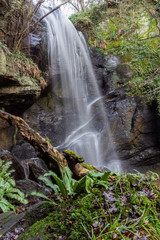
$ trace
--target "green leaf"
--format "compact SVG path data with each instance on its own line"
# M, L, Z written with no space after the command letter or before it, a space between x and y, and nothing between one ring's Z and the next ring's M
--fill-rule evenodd
M57 184L58 185L63 197L65 198L67 195L65 187L62 180L53 172L51 171L50 170L48 174L45 174L45 176L52 176L55 180Z
M11 162L8 162L3 165L5 166L2 166L0 174L0 177L5 176L5 175L7 172L7 171L9 168L11 164Z
M60 162L56 160L53 156L51 156L58 165L59 167L59 169L61 173L62 178L63 180L63 173L64 175L63 171L63 167L60 163Z
M24 200L24 195L22 198L20 195L13 193L8 193L7 192L6 197L14 199L24 204L27 204L28 202L25 198Z
M46 174L45 176L41 176L38 178L43 181L44 181L46 185L52 189L55 193L57 196L59 194L60 190L58 186L58 185L52 183L52 182L49 178L45 177L46 176L50 176L50 174L48 175Z
M5 212L6 212L10 210L11 208L14 212L15 210L14 206L10 203L9 202L9 201L4 198L3 197L0 201L0 207L4 213Z
M90 193L91 189L93 186L94 182L91 178L86 175L87 176L85 176L78 181L74 182L73 188L73 192L77 193L87 191L85 192Z
M24 194L18 189L13 186L15 186L15 182L13 178L9 175L13 172L13 170L9 170L9 168L11 164L11 162L4 163L4 161L0 161L0 208L1 208L3 212L9 211L11 209L15 210L14 206L9 202L9 199L14 199L18 201L24 203L22 204L26 204L28 201L24 199ZM8 198L7 200L5 199Z
M104 173L98 172L97 172L94 170L90 171L89 170L88 176L94 180L97 180L97 178L101 178L102 177Z
M78 193L85 190L85 186L86 176L85 176L79 180L75 182L74 181L73 188L73 192Z
M94 184L94 182L90 177L86 176L85 189L87 193L90 193L92 188Z
M51 202L52 204L57 205L55 202L50 199L44 194L39 192L33 191L27 195L30 195L35 196L46 199L47 200Z
M107 182L105 181L98 180L95 185L99 185L102 186L107 190L108 189Z
M111 173L110 170L109 172L105 172L101 177L102 182L103 181L107 181Z
M66 190L69 195L73 194L72 181L72 175L70 169L68 167L64 167L65 172L64 173L63 178L63 182L65 186Z

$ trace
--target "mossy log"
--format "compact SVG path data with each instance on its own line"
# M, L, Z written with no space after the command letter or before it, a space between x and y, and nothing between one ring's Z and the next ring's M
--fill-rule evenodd
M26 141L31 144L38 153L38 156L44 160L49 168L50 169L58 170L58 166L56 161L57 161L63 166L69 166L76 178L80 178L87 174L88 170L83 167L79 164L80 161L76 157L73 162L72 159L67 158L66 160L65 155L66 154L61 153L56 149L44 138L37 132L31 128L29 126L22 118L8 113L4 111L0 110L0 118L5 119L10 125L15 126L17 127L25 141Z

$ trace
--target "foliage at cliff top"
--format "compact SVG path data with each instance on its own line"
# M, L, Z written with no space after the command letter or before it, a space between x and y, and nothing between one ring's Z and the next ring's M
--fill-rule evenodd
M108 55L108 54L119 55L122 62L130 66L134 72L134 77L127 83L130 87L130 94L132 95L145 96L146 101L150 101L157 100L159 111L160 113L160 35L160 3L156 0L136 0L132 1L128 0L123 0L116 3L114 2L108 6L105 4L96 6L85 12L72 16L71 19L75 26L80 30L84 32L88 39L90 45L99 49L101 53Z

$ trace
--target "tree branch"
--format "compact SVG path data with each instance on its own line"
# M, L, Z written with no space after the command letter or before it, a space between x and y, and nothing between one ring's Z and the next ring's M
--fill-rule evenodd
M159 32L160 35L160 27L158 25L159 23L157 17L155 17L155 16L147 6L142 2L141 4L143 5L143 6L148 12L155 21L156 22L156 26Z
M62 6L69 2L71 0L68 0L60 4L56 7L43 16L37 21L36 21L26 35L27 35L35 30L39 22L40 22L46 17L50 14L58 9Z
M88 170L82 167L79 163L78 159L74 159L70 158L68 160L66 159L64 154L61 153L56 149L44 138L37 132L31 128L29 126L23 119L17 116L15 116L4 111L0 110L0 118L5 119L9 124L17 127L21 134L24 139L25 140L32 145L39 155L46 163L49 168L52 169L57 167L57 162L53 159L55 159L63 166L69 166L71 170L75 175L78 179L82 177L88 173Z

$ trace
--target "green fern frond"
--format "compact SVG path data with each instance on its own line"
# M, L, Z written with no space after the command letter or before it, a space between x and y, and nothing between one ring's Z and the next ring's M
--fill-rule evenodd
M28 202L25 198L24 200L24 196L22 197L17 194L13 193L7 193L6 196L7 198L14 199L24 204L27 204Z
M3 212L9 211L11 209L15 211L15 209L13 205L9 202L9 199L14 199L24 204L28 203L28 201L24 199L24 195L19 189L15 188L15 184L16 185L14 180L11 176L11 173L15 171L11 170L9 170L9 168L11 164L11 162L4 163L4 161L0 161L0 210L1 208Z
M11 164L11 162L7 162L3 165L2 165L0 173L0 177L5 176L6 173L7 175L7 172ZM4 162L3 161L3 163L4 163Z
M46 185L54 191L56 195L59 194L60 190L58 186L58 185L52 183L52 181L48 178L44 176L40 176L39 179L39 180L43 180L41 181L45 182Z
M33 191L30 193L28 194L34 196L38 197L43 198L47 200L52 203L52 204L57 205L55 202L50 199L44 194L39 192Z
M57 174L51 171L50 171L43 176L52 176L56 182L56 183L58 186L60 190L60 191L62 194L64 198L68 195L67 194L65 186L63 180L60 179L57 175Z
M6 212L10 210L11 208L14 212L15 211L15 207L7 200L4 198L3 197L0 201L0 207L4 213L5 212Z
M0 164L0 170L3 164L3 161L1 159Z
M56 160L53 156L51 156L58 165L59 167L59 169L61 173L62 178L63 178L64 172L63 173L64 168L60 163L60 162Z

